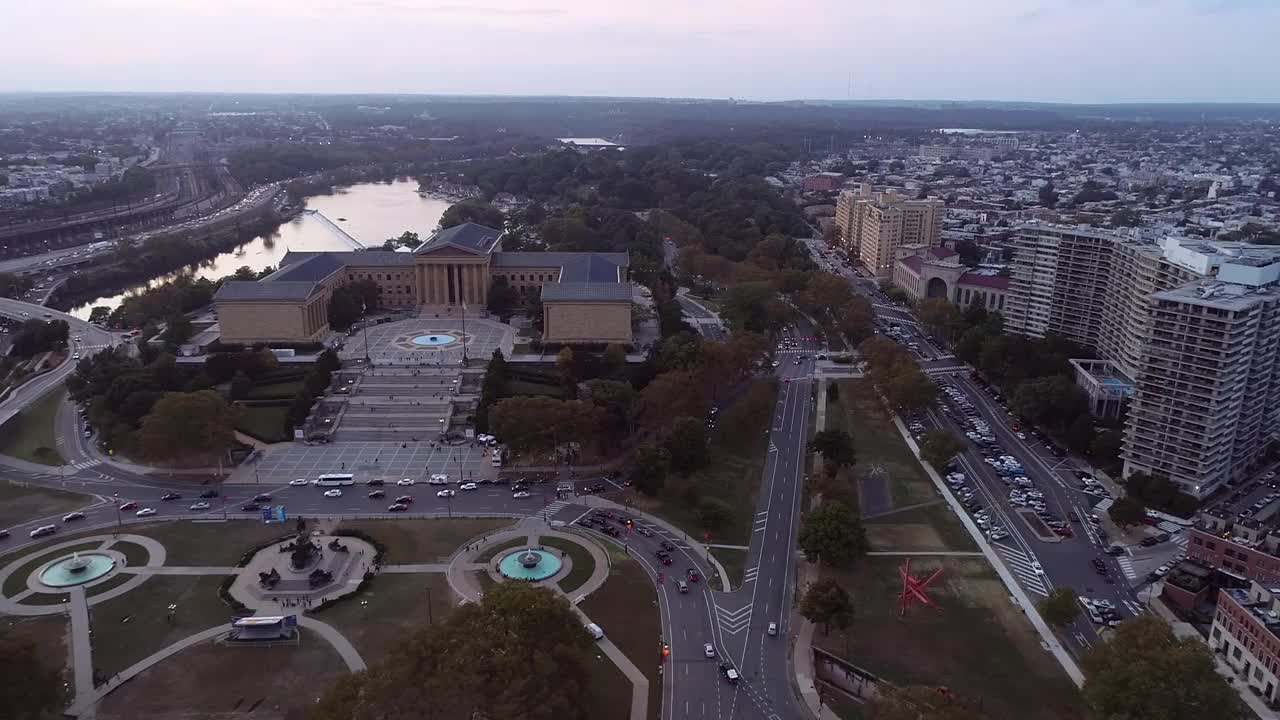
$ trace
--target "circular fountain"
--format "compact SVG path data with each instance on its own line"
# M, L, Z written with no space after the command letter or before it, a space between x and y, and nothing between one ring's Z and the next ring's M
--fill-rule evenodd
M546 551L528 548L507 554L498 564L499 572L506 578L534 581L539 581L553 576L560 571L562 564L561 559L555 555Z
M432 333L413 337L410 341L413 345L420 347L438 347L450 345L459 341L458 336L448 333Z
M74 553L71 557L59 559L48 565L38 573L38 581L47 587L60 588L84 584L102 577L114 569L117 561L112 557L102 553Z

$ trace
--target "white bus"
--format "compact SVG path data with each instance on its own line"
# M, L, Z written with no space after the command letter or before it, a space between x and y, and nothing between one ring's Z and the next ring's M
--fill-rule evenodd
M338 474L323 474L319 476L317 480L313 481L314 485L321 487L351 486L355 484L354 476L352 474L340 473Z

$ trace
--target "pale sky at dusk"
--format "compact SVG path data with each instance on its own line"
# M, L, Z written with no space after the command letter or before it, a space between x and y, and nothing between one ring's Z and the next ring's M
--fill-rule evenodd
M734 97L766 100L850 97L856 98L971 99L1081 102L1280 101L1280 67L1274 51L1280 32L1280 0L682 0L0 0L0 25L8 29L0 49L0 90L93 91L374 92Z

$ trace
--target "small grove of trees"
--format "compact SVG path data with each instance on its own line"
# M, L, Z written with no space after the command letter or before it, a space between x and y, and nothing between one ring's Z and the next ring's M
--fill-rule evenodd
M530 453L553 450L559 443L571 440L586 445L599 444L605 411L591 402L579 400L562 400L546 397L518 396L499 400L490 409L489 430L502 439L516 453Z
M1240 720L1251 715L1235 690L1216 671L1212 653L1200 638L1177 638L1167 623L1157 616L1143 615L1122 624L1108 642L1096 644L1085 656L1081 665L1086 678L1082 691L1085 702L1096 718L1161 718L1165 720L1201 720L1207 716L1220 720Z
M525 720L586 720L592 713L594 686L590 683L594 644L563 595L522 583L502 583L486 590L480 601L457 607L441 622L421 626L406 636L366 672L345 675L332 684L308 714L309 720L393 720L428 717L449 718L521 718Z
M1045 621L1056 627L1064 627L1071 624L1079 615L1080 609L1075 592L1069 587L1057 587L1038 603L1037 608Z
M1190 517L1198 508L1200 504L1195 497L1181 491L1176 484L1165 478L1155 477L1143 472L1134 472L1125 479L1126 495L1138 501L1144 506L1184 517Z
M472 199L467 199L451 205L442 215L440 221L440 229L445 229L469 222L474 223L498 230L503 230L505 223L505 216L500 210L486 202Z
M664 486L671 464L670 455L666 449L649 444L645 444L637 448L629 474L629 479L632 485L637 491L650 496L655 496Z
M798 536L798 544L810 562L817 562L830 567L845 567L856 558L866 554L868 543L861 523L848 506L838 500L825 500L804 516Z
M1127 527L1139 524L1146 520L1146 507L1139 498L1129 495L1115 499L1107 512L1113 522L1122 527Z
M361 279L339 286L333 290L327 308L329 326L340 331L347 329L364 315L377 309L380 305L381 290L377 282L371 279Z
M878 335L869 338L859 345L859 349L869 368L869 376L894 410L904 412L912 412L923 409L932 403L937 393L937 386L918 366L907 350L897 342L883 335Z
M304 424L317 398L321 396L331 383L333 372L340 368L341 362L335 352L330 348L321 353L315 364L303 379L303 386L297 392L286 416L284 431L287 437L292 437L294 429Z
M162 395L143 419L139 434L140 448L146 456L161 459L172 459L189 455L210 456L224 451L234 443L236 412L216 390L202 390L188 393L172 392Z
M69 326L65 320L49 320L29 319L22 324L14 335L12 341L12 352L16 357L29 358L37 354L65 348L69 335Z
M802 595L800 603L800 612L809 621L822 626L824 635L828 634L832 625L842 630L848 627L852 620L854 612L852 601L848 593L833 579L825 578L812 583Z
M928 430L922 435L920 443L920 454L922 458L936 469L940 471L946 467L956 455L964 449L964 445L953 435L946 430Z
M848 432L838 429L828 429L816 433L808 444L809 451L821 454L823 458L824 469L828 476L835 476L841 468L852 466L856 461L856 451L851 437Z

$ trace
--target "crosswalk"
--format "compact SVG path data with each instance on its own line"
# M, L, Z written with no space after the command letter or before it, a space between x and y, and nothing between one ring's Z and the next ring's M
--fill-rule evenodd
M88 469L102 464L102 461L97 459L72 464L72 467L81 470Z
M722 630L735 635L747 629L751 619L752 604L749 603L742 607L731 611L716 604L715 608L718 624Z
M571 504L569 501L557 500L546 505L542 512L547 519L558 513L563 508Z
M767 526L768 516L767 512L761 512L756 514L754 522L753 532L763 532Z
M1127 556L1119 556L1117 561L1123 573L1129 580L1135 580L1138 576L1136 570L1134 569L1132 559Z
M1016 548L1000 544L995 544L996 549L1004 558L1008 566L1018 578L1022 586L1030 591L1047 597L1049 592L1042 575L1036 572L1033 565L1034 560L1026 553Z
M1174 545L1185 551L1188 544L1188 535L1186 534L1180 533L1173 537L1171 541Z

